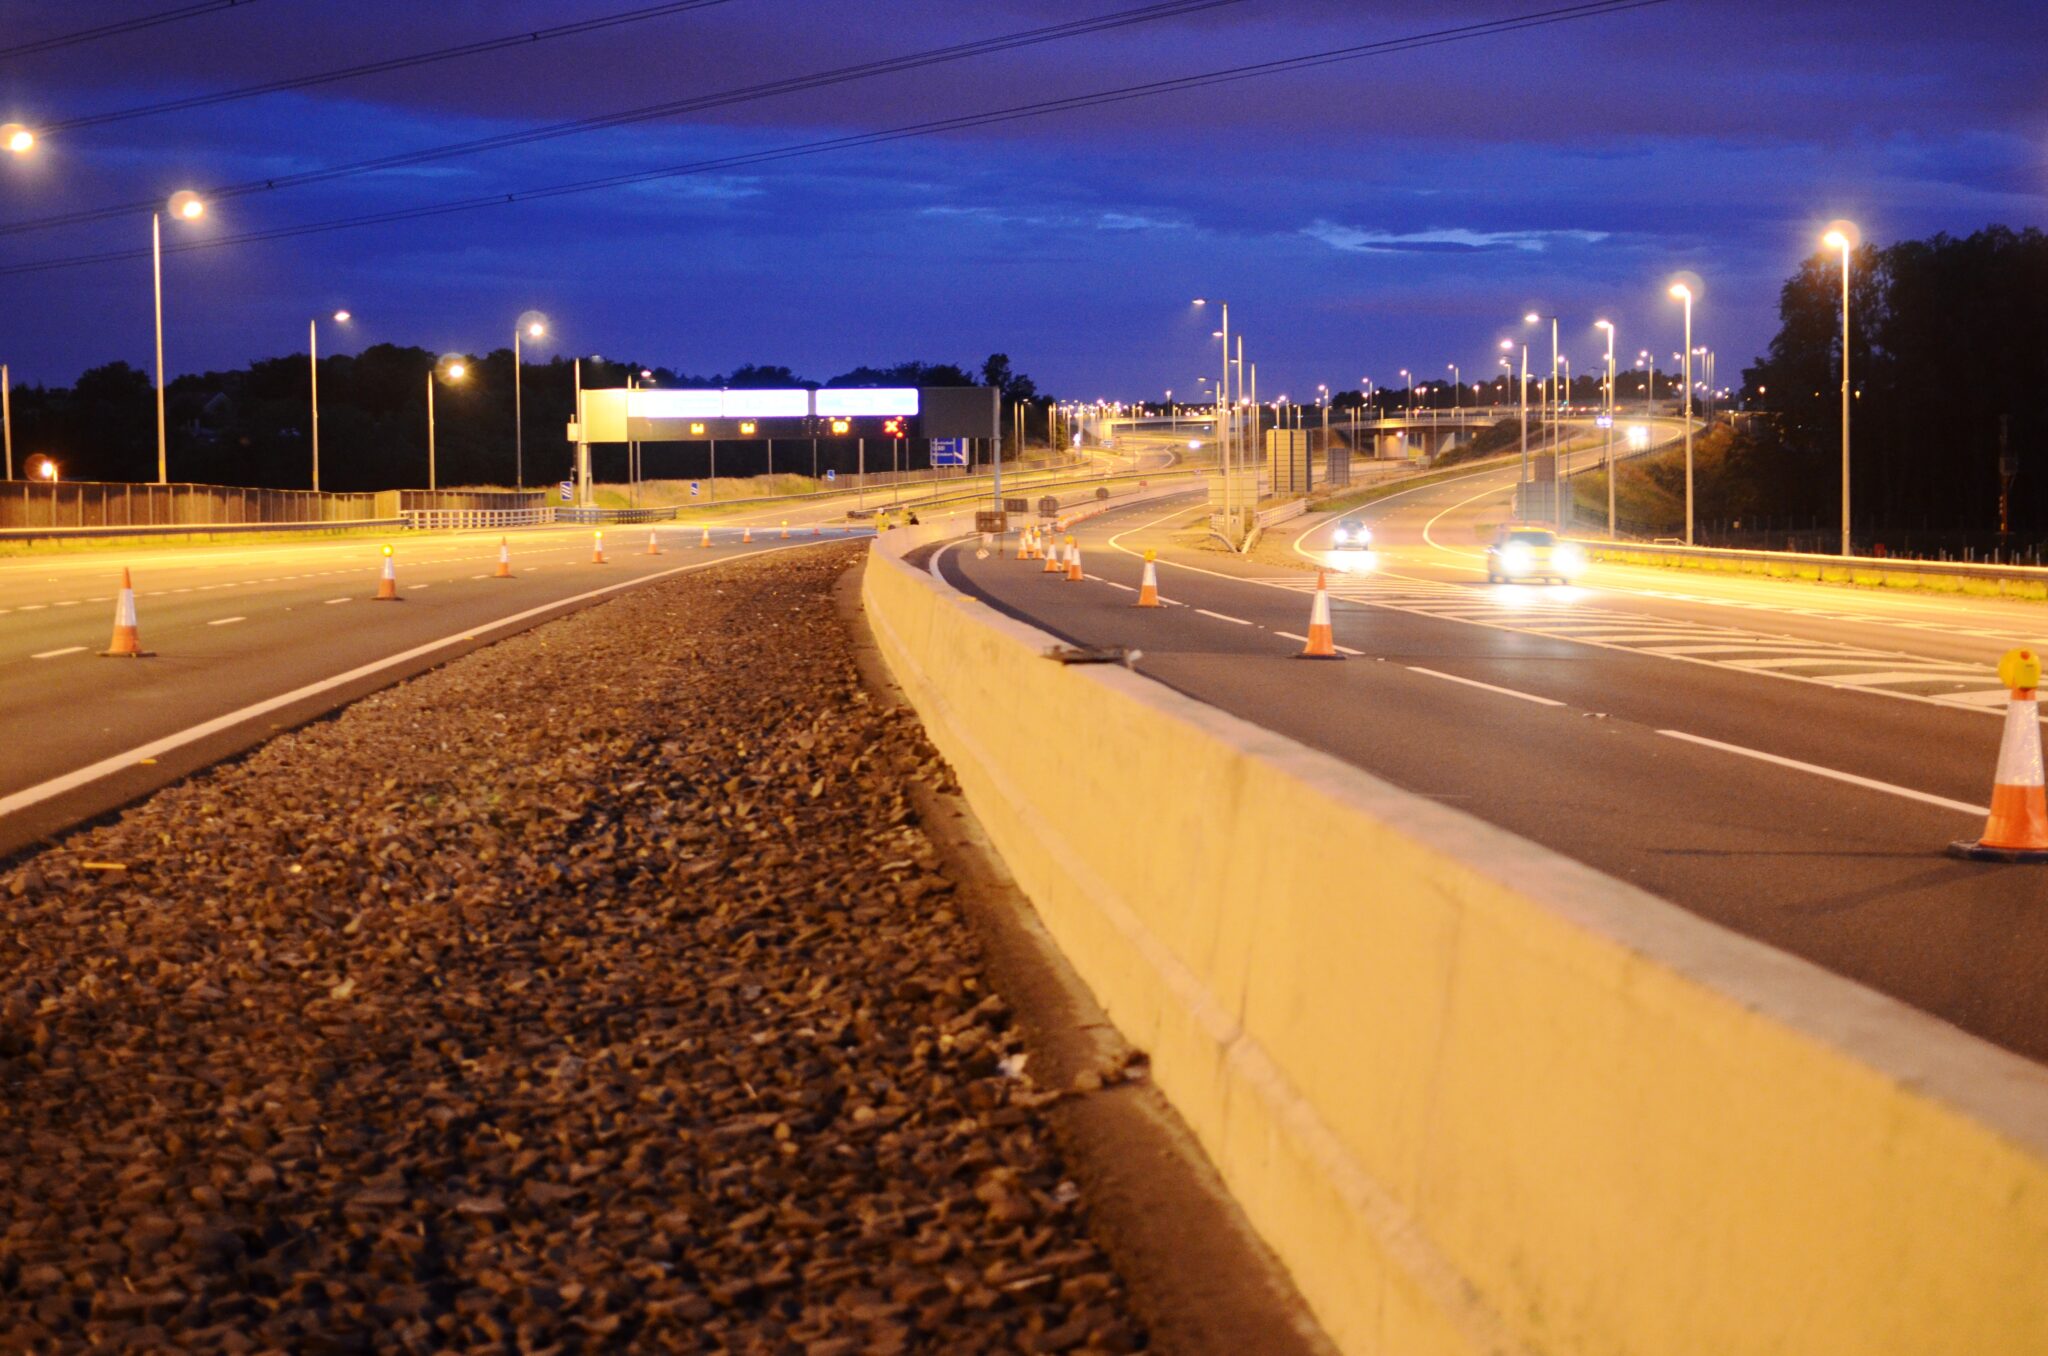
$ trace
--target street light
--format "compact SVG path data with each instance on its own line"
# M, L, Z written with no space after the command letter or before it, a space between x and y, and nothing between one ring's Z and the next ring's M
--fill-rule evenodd
M1692 422L1692 388L1691 369L1693 290L1686 282L1674 282L1669 289L1669 296L1683 302L1685 319L1684 371L1685 397L1683 410L1685 449L1686 486L1685 499L1685 545L1694 545L1694 480Z
M1451 363L1446 366L1453 373L1454 381L1454 415L1462 407L1462 377L1461 370L1457 364Z
M535 310L528 310L520 315L515 323L514 336L515 450L515 489L523 489L523 414L521 388L522 384L522 338L543 338L547 333L548 317Z
M428 433L429 491L437 489L436 440L434 394L436 377L451 384L466 378L467 363L457 355L449 354L442 356L428 372L426 378L426 400Z
M1595 322L1595 327L1605 331L1607 340L1606 357L1606 387L1604 409L1606 420L1605 456L1608 499L1608 533L1610 540L1616 536L1616 494L1613 449L1613 432L1616 392L1615 346L1616 328L1612 321L1602 319Z
M311 404L311 489L317 493L320 489L317 329L317 320L309 320L309 361ZM335 323L348 323L353 317L345 308L334 312L331 318Z
M1527 485L1529 477L1528 428L1528 393L1527 389L1528 347L1525 339L1520 346L1521 361L1519 383L1520 427L1520 444L1521 456L1520 483ZM1514 340L1502 339L1499 346L1505 353L1512 354L1515 349ZM1505 357L1501 360L1506 364L1509 360Z
M1224 484L1223 488L1224 510L1233 542L1236 525L1233 517L1236 509L1232 473L1236 439L1234 426L1237 415L1230 388L1231 351L1229 329L1229 302L1218 299L1222 327L1211 336L1222 340L1222 365L1221 380L1217 387L1218 404L1217 435L1219 458L1223 466ZM1195 307L1205 307L1210 299L1198 297L1193 300ZM1242 371L1240 367L1238 395L1243 396Z
M17 155L25 154L35 147L36 139L32 130L25 125L18 122L0 123L0 145L10 152Z
M45 454L37 454L28 459L25 469L29 478L51 482L55 482L59 478L57 462Z
M1858 232L1854 223L1838 221L1830 226L1821 239L1826 247L1840 251L1842 264L1841 422L1842 490L1842 555L1852 555L1850 474L1851 424L1850 345L1850 288L1851 258Z
M161 245L160 213L152 212L152 250L155 316L156 413L159 484L167 484L167 445L164 388ZM199 195L189 190L180 190L170 197L167 208L174 216L190 222L204 215L205 205Z

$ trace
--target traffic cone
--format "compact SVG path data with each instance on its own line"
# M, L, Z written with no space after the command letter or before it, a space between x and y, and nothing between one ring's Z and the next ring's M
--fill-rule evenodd
M1145 554L1138 599L1134 606L1156 608L1162 606L1158 592L1155 558L1155 551L1148 549Z
M1062 547L1055 540L1044 554L1044 564L1041 570L1042 574L1057 574L1063 572L1062 561Z
M603 537L602 530L597 530L594 535L594 543L592 563L597 564L603 564L607 562L604 552Z
M1326 584L1326 572L1319 569L1309 625L1307 645L1297 658L1338 660L1344 657L1335 649Z
M382 572L374 601L403 601L398 595L395 579L395 571L392 548L387 545L382 548L383 557Z
M2037 694L2041 673L2040 659L2029 649L2014 649L2002 657L1997 674L2010 691L1987 828L1979 841L1956 841L1947 848L1949 855L1973 860L2018 863L2048 863L2048 796L2044 796L2043 760Z
M662 554L655 532L650 530L645 554L653 556Z
M788 525L785 519L781 525L780 539L784 540L788 540L790 536Z
M822 536L822 531L820 525L814 523L813 528L812 537L817 538Z
M700 543L700 547L704 549L710 549L713 545L710 531L706 527L702 532Z
M752 540L750 527L744 527L743 531L742 544L751 544Z
M129 569L124 566L122 583L119 592L109 649L103 653L104 657L147 657L152 653L142 649L140 644L134 593Z
M1069 537L1067 551L1066 581L1071 582L1082 582L1084 577L1080 547Z
M513 578L510 564L508 539L501 537L501 547L500 554L494 577L499 578Z
M1027 528L1019 536L1016 559L1021 561L1030 559L1030 534Z

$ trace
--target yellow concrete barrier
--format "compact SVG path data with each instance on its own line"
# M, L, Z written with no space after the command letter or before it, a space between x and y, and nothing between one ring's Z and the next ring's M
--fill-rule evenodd
M1342 1350L1366 1354L1586 1353L1979 1356L2048 1352L2048 1072L1809 965L1722 930L1653 897L1114 666L1063 667L1040 656L1054 639L958 595L900 557L944 531L909 529L875 544L863 593L877 641L1009 867L1066 955L1128 1038L1151 1053L1154 1075ZM1151 831L1130 832L1134 805Z

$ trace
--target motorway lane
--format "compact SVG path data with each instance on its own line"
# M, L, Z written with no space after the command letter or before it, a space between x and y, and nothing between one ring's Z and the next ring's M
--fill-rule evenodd
M1077 643L1139 647L1137 671L1646 888L1696 912L1857 979L2013 1050L2048 1060L2048 879L2025 869L1950 861L1941 846L1981 829L2000 726L1971 705L1847 684L1805 680L1647 648L1701 646L1703 625L1737 633L1757 623L1752 610L1629 591L1599 576L1575 591L1486 585L1480 576L1428 569L1448 516L1480 489L1498 490L1498 472L1411 490L1368 511L1387 547L1372 564L1464 593L1455 613L1353 598L1332 602L1337 641L1357 656L1344 663L1297 662L1310 601L1298 572L1169 544L1169 527L1200 507L1191 496L1172 514L1157 503L1102 516L1077 530L1091 579L1077 586L1039 574L1037 566L950 550L938 555L945 578ZM1844 590L1824 590L1826 617L1771 613L1778 643L1801 644L1795 628L1809 624L1869 648L1902 640L1901 653L1961 654L1966 642L1983 668L2000 647L1983 639L1841 621L1857 607ZM1161 547L1163 595L1185 605L1154 611L1131 608L1144 545ZM1481 517L1484 501L1457 511Z
M397 534L392 541L402 604L374 602L383 543L367 539L28 557L0 561L0 830L0 853L8 852L351 699L595 598L586 596L609 586L777 549L796 549L870 534L868 529L842 528L817 537L756 531L753 545L741 545L741 528L713 528L713 548L700 548L701 531L643 527L606 530L607 564L592 563L593 528L548 528L499 533ZM154 658L104 660L122 564L134 571L141 638ZM515 578L493 579L501 535L510 540ZM195 733L189 742L161 749L148 746ZM651 530L665 554L644 555Z

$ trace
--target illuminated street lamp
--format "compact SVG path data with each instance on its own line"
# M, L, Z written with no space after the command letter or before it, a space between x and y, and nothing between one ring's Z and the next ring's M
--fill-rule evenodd
M164 388L161 246L160 213L152 212L152 252L155 310L156 417L159 484L167 484L167 444ZM173 194L168 201L168 209L174 217L188 221L195 221L205 213L205 205L199 195L189 190L182 190Z
M1829 226L1821 241L1828 248L1840 251L1842 264L1841 421L1842 491L1842 555L1852 555L1851 528L1850 460L1851 396L1850 373L1850 287L1851 257L1858 233L1854 223L1838 221Z
M514 340L515 449L515 488L523 488L523 413L521 399L522 351L522 338L540 338L547 334L547 317L533 309L521 314L515 323Z
M0 147L16 155L23 155L33 149L36 143L36 137L31 129L19 122L8 122L0 125Z
M1521 466L1520 477L1521 484L1527 484L1529 476L1528 427L1528 390L1527 385L1528 363L1528 347L1525 339L1520 346L1520 364L1519 387ZM1502 339L1499 346L1506 353L1513 353L1515 349L1514 340ZM1502 357L1503 365L1508 364L1508 358Z
M36 454L28 459L25 470L29 479L55 483L59 477L58 464L46 454Z
M1685 545L1694 545L1694 481L1692 419L1692 386L1691 369L1693 290L1686 282L1674 282L1669 289L1669 296L1683 302L1685 319L1684 373L1685 397L1683 410L1685 449L1686 486L1685 499Z
M1229 302L1218 299L1222 326L1212 336L1222 340L1222 365L1221 380L1218 386L1217 436L1219 459L1222 463L1224 478L1223 495L1225 516L1234 535L1235 529L1234 514L1238 506L1234 502L1234 486L1232 472L1236 449L1236 436L1234 426L1237 416L1230 389L1231 351L1229 329ZM1205 307L1210 299L1197 296L1192 303L1197 307ZM1238 395L1242 396L1242 370L1240 366Z
M1611 540L1616 534L1616 495L1613 450L1613 433L1616 393L1615 345L1616 333L1615 325L1610 320L1602 319L1595 322L1595 327L1606 332L1606 386L1604 408L1606 420L1605 456L1608 499L1608 534Z
M1452 371L1454 382L1454 414L1462 407L1462 377L1461 370L1456 363L1447 364L1447 370Z
M439 359L426 376L426 399L428 434L429 491L437 489L436 440L434 394L436 378L451 383L464 380L468 370L466 362L457 355L449 354Z
M309 359L311 403L311 489L317 493L320 488L319 463L319 430L317 344L317 320L309 320ZM346 308L334 312L331 318L335 323L347 323L353 318Z

